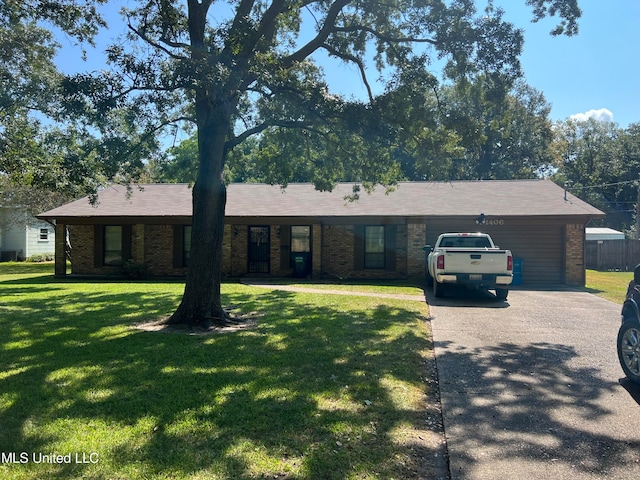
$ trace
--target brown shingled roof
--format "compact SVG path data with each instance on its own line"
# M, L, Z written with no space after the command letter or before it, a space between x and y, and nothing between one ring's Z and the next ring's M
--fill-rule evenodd
M512 180L506 181L403 182L399 183L393 192L386 194L383 187L379 187L371 194L361 193L358 201L350 203L344 197L352 193L353 183L341 183L331 192L319 192L310 184L291 184L285 188L265 184L231 184L228 188L227 217L399 216L405 217L442 216L467 216L482 213L494 216L565 216L586 215L594 217L604 216L603 212L569 193L565 194L564 190L553 182L544 180ZM41 214L39 218L65 219L99 217L190 217L192 210L191 188L184 184L150 184L132 188L131 195L126 196L126 187L115 185L100 191L97 206L91 205L87 197Z

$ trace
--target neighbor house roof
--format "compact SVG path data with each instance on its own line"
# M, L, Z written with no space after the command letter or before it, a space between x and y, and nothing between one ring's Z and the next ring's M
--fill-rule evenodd
M339 183L332 192L317 192L312 184L290 184L285 188L264 184L229 184L226 211L226 217L315 217L392 216L415 217L487 215L498 216L577 216L603 217L604 213L569 193L551 181L543 180L514 180L506 181L400 182L388 193L380 185L371 194L361 191L359 200L351 202L344 198L353 193L353 183ZM192 190L187 184L149 184L133 187L128 196L126 186L114 185L99 192L97 204L92 205L87 197L41 214L39 218L67 219L111 217L190 217L192 213Z
M625 235L623 232L609 228L603 227L589 227L585 229L586 231L586 240L625 240Z

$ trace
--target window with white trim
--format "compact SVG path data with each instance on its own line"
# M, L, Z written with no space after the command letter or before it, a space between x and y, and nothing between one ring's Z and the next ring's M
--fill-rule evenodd
M49 238L50 232L48 228L40 228L39 231L38 242L48 242Z

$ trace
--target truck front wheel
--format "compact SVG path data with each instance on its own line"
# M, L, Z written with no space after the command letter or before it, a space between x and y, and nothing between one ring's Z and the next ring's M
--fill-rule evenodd
M618 334L617 343L617 347L618 357L622 368L626 376L634 383L640 384L640 322L635 318L627 318L621 326Z

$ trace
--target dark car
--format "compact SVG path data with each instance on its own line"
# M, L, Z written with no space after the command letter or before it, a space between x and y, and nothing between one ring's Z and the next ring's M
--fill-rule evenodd
M634 383L640 384L640 264L634 268L634 278L629 284L626 299L623 305L621 316L622 318L622 323L618 333L617 344L618 357L623 370L626 376Z

